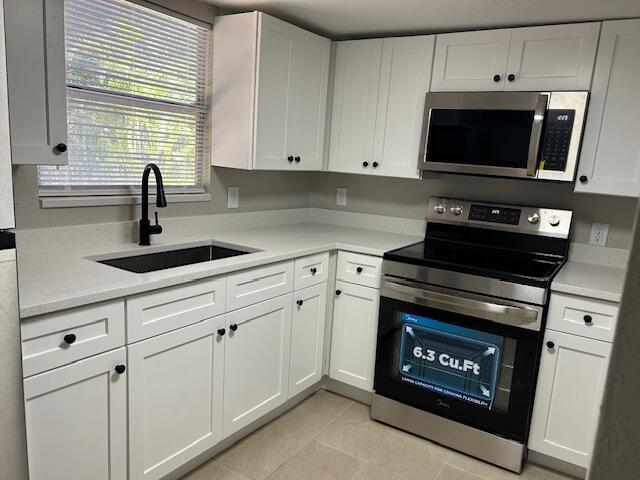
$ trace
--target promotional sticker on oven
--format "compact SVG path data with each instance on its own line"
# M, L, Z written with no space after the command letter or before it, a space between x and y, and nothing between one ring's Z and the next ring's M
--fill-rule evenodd
M402 313L402 330L399 366L399 373L402 380L431 391L462 400L483 408L491 409L498 377L503 337L438 321L425 317Z

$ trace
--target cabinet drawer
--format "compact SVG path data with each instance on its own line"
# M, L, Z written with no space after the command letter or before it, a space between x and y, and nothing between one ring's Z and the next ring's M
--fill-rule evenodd
M547 328L558 331L609 342L613 340L618 311L618 304L569 295L553 293L551 297L547 324Z
M121 299L116 301L91 305L22 321L21 328L23 367L23 375L26 377L122 346L125 342L124 303Z
M225 277L217 277L183 285L137 295L127 298L127 339L130 343L157 335L216 316L225 312Z
M247 270L232 274L227 277L227 311L231 311L288 293L293 292L293 278L294 262L290 261Z
M296 259L294 265L294 284L295 290L298 290L327 281L328 277L328 262L329 256L327 252L323 254L315 255Z
M379 288L382 262L382 258L347 252L340 251L338 255L337 274L337 279L361 285L375 288Z

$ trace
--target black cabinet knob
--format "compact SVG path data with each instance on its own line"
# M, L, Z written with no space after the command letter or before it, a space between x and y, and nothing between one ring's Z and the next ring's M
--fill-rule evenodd
M550 341L548 341L547 340L546 345L549 349L553 349L555 346L554 342Z
M509 74L507 78L509 80L507 81L513 82L515 79L515 75L513 74Z
M358 267L357 266L356 271L358 274L362 273L363 269L362 267Z
M583 319L586 325L587 324L591 324L593 320L591 315L584 315Z
M583 184L589 183L588 182L588 177L586 175L582 175L579 177L579 181Z
M126 367L125 365L118 365L114 367L116 368L115 369L116 373L121 374L125 373Z
M300 299L296 301L296 302L298 306L302 306L304 302L302 301L304 300Z
M68 334L63 337L65 343L69 345L70 345L76 342L77 338L75 334Z
M373 168L377 168L379 165L379 163L374 161L372 164Z
M316 267L312 267L311 269L310 267L310 271L312 275L315 275L317 273L317 269Z
M497 74L493 77L494 82L499 82L501 80L501 76Z
M301 159L301 157L297 156L294 159L294 160L296 163L300 163Z
M294 157L292 156L288 156L287 159L288 162L291 163L294 161Z
M335 290L337 291L335 292L337 296L341 295L342 291L338 289L339 290Z
M370 162L364 161L362 165L364 166L362 167L368 167L369 163Z
M225 328L221 328L217 330L218 335L220 336L224 336L226 332L226 329Z
M58 143L54 148L54 153L63 153L67 151L67 145L63 143Z
M236 324L232 324L229 326L230 330L235 332L238 328L238 325Z

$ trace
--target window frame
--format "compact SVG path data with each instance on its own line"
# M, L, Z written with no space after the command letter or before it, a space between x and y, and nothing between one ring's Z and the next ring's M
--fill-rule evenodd
M213 65L212 60L213 24L144 0L124 0L126 1L193 24L209 30L207 50L207 71L205 75L205 117L203 123L202 143L204 150L202 161L200 166L201 172L202 186L165 186L165 191L168 201L173 203L207 201L211 199L210 189L211 181L210 143L211 137L211 119L210 115ZM141 203L141 185L105 186L44 186L40 185L36 171L36 181L40 208L51 208L110 205L133 205ZM140 102L148 101L156 105L161 105L165 103L169 108L173 103L153 100L140 99ZM99 95L103 93L107 95L114 93L110 91L101 92L97 89L87 89L87 92ZM65 90L70 89L83 90L80 88L67 84L65 79ZM150 188L150 199L155 196L155 190ZM66 30L64 40L66 44ZM122 98L127 98L125 93Z

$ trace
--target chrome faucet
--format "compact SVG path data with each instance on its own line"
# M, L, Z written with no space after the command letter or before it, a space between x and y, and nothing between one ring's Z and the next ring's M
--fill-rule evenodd
M162 233L162 226L158 224L158 215L156 210L155 215L155 225L150 224L148 209L148 185L150 172L153 170L155 176L157 189L156 198L156 206L160 208L166 207L167 203L163 186L162 176L160 170L156 164L150 163L144 168L142 180L142 217L139 223L140 236L139 245L150 245L150 235Z

